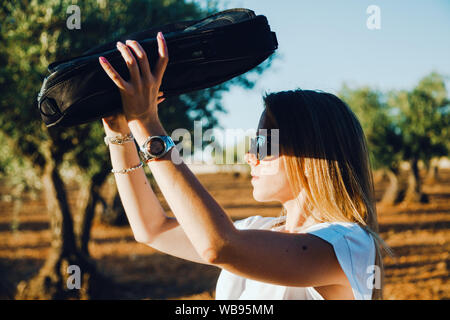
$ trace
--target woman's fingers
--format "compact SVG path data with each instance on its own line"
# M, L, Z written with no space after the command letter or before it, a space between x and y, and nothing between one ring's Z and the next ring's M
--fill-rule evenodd
M160 31L157 36L159 58L154 71L153 76L151 71L146 52L138 42L133 40L127 40L126 42L127 46L118 41L117 47L126 62L130 72L132 82L137 84L140 78L139 68L141 69L142 76L148 84L154 76L157 83L161 83L165 71L169 60L168 53L168 49L163 35ZM139 67L135 59L128 46L131 48L138 58L139 63Z
M115 83L118 88L124 90L126 86L126 81L122 79L122 78L119 74L111 65L107 60L107 59L101 56L102 57L99 57L100 64L107 74L112 80Z
M159 57L158 62L157 62L154 74L155 77L159 83L161 82L169 60L168 49L163 35L160 31L157 36L158 47Z
M128 47L119 41L118 43L117 41L117 47L125 61L130 72L131 80L131 82L135 85L139 85L140 81L140 74L138 66L136 60L131 52Z
M104 57L99 58L101 65L107 74L120 89L131 92L141 92L142 89L146 87L145 83L149 84L156 89L155 85L159 86L161 84L164 73L168 63L168 50L163 36L161 32L159 32L157 37L159 57L153 75L150 69L148 58L145 51L137 41L130 40L126 40L127 46L120 42L117 43L117 47L126 63L130 73L131 81L129 82L125 81ZM165 100L164 92L158 92L157 97L157 105ZM137 57L137 61L136 59L130 49L132 50ZM134 87L138 91L131 90Z
M147 56L145 51L142 47L137 41L133 40L127 40L126 42L127 46L131 48L138 58L138 59L140 70L144 79L147 83L150 81L151 77L151 73L149 64Z

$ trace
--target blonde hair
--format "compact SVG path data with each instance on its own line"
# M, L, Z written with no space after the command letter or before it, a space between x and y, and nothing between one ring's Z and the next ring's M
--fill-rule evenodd
M264 129L279 129L280 154L284 156L284 162L290 186L294 194L305 192L309 211L317 222L348 222L357 223L373 237L376 249L375 263L381 272L381 288L373 288L372 299L382 299L384 276L381 247L389 249L378 235L378 225L372 173L365 136L357 117L346 104L333 94L315 91L299 90L272 93L264 96L265 110Z

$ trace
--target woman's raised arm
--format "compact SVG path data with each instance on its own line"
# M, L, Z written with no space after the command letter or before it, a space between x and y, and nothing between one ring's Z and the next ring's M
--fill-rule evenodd
M222 267L246 278L290 286L319 286L334 285L349 286L348 281L338 262L331 245L325 241L312 235L304 234L290 234L265 230L238 230L222 208L202 185L181 159L176 148L172 148L162 158L147 162L167 202L199 256L208 263ZM127 46L118 42L118 48L127 64L130 74L130 81L126 81L108 64L100 58L107 73L120 89L124 113L129 126L140 147L149 136L167 135L158 118L158 93L168 61L168 50L163 37L160 32L158 36L159 60L151 73L145 50L135 41L127 41ZM142 209L151 204L143 198L136 199L130 198L130 202L137 201L134 205ZM134 184L138 191L140 187L148 187L142 182L137 180ZM127 188L133 188L128 180ZM136 54L136 59L130 50Z
M162 252L181 258L195 262L207 264L197 253L181 227L175 218L171 218L167 216L152 189L143 169L140 168L126 173L115 173L115 178L119 194L136 241L146 244ZM120 144L109 143L112 166L114 170L122 170L128 168L136 167L140 162L134 142L131 141ZM105 131L107 137L111 137L124 136L130 132L128 125L124 116L122 114L102 119Z

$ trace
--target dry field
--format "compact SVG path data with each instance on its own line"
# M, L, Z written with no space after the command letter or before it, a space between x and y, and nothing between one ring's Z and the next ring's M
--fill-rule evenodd
M450 299L450 293L450 171L441 170L441 183L425 184L424 189L431 201L427 204L404 207L378 207L381 236L392 248L397 255L393 258L385 258L386 274L385 299ZM89 248L101 271L114 281L118 289L113 297L125 299L214 299L215 284L220 270L214 267L192 263L160 253L145 245L136 243L129 227L111 227L95 221L92 231L92 238ZM44 202L40 199L26 199L20 208L14 210L14 202L0 201L0 264L2 271L1 279L6 279L13 288L21 281L31 278L41 267L50 247L50 235L48 219ZM199 175L200 180L225 209L233 219L240 219L252 215L278 216L281 208L276 204L262 204L254 201L249 177L243 174L239 175L222 173L214 175L210 174ZM378 198L386 185L386 181L379 181L376 186ZM8 189L2 189L3 196Z

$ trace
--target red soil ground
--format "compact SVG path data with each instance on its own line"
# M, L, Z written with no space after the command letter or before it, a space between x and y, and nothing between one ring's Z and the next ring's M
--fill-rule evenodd
M378 207L381 236L394 251L397 256L385 258L386 278L385 299L450 299L450 171L441 170L439 183L425 184L424 191L430 196L430 203L410 206ZM129 226L113 227L103 224L96 220L92 230L92 238L89 248L101 271L115 281L120 289L117 298L128 299L213 299L219 268L192 263L160 253L145 245L136 243ZM42 199L25 199L21 207L14 210L14 201L0 201L0 264L3 273L2 278L7 280L14 289L21 280L30 279L41 267L50 248L50 231L45 205ZM240 219L252 215L278 216L280 209L279 204L262 204L253 200L250 180L247 175L222 174L212 175L200 175L199 179L225 209L233 219ZM386 186L386 180L376 183L377 197L379 197ZM3 188L2 195L6 195L7 189Z

